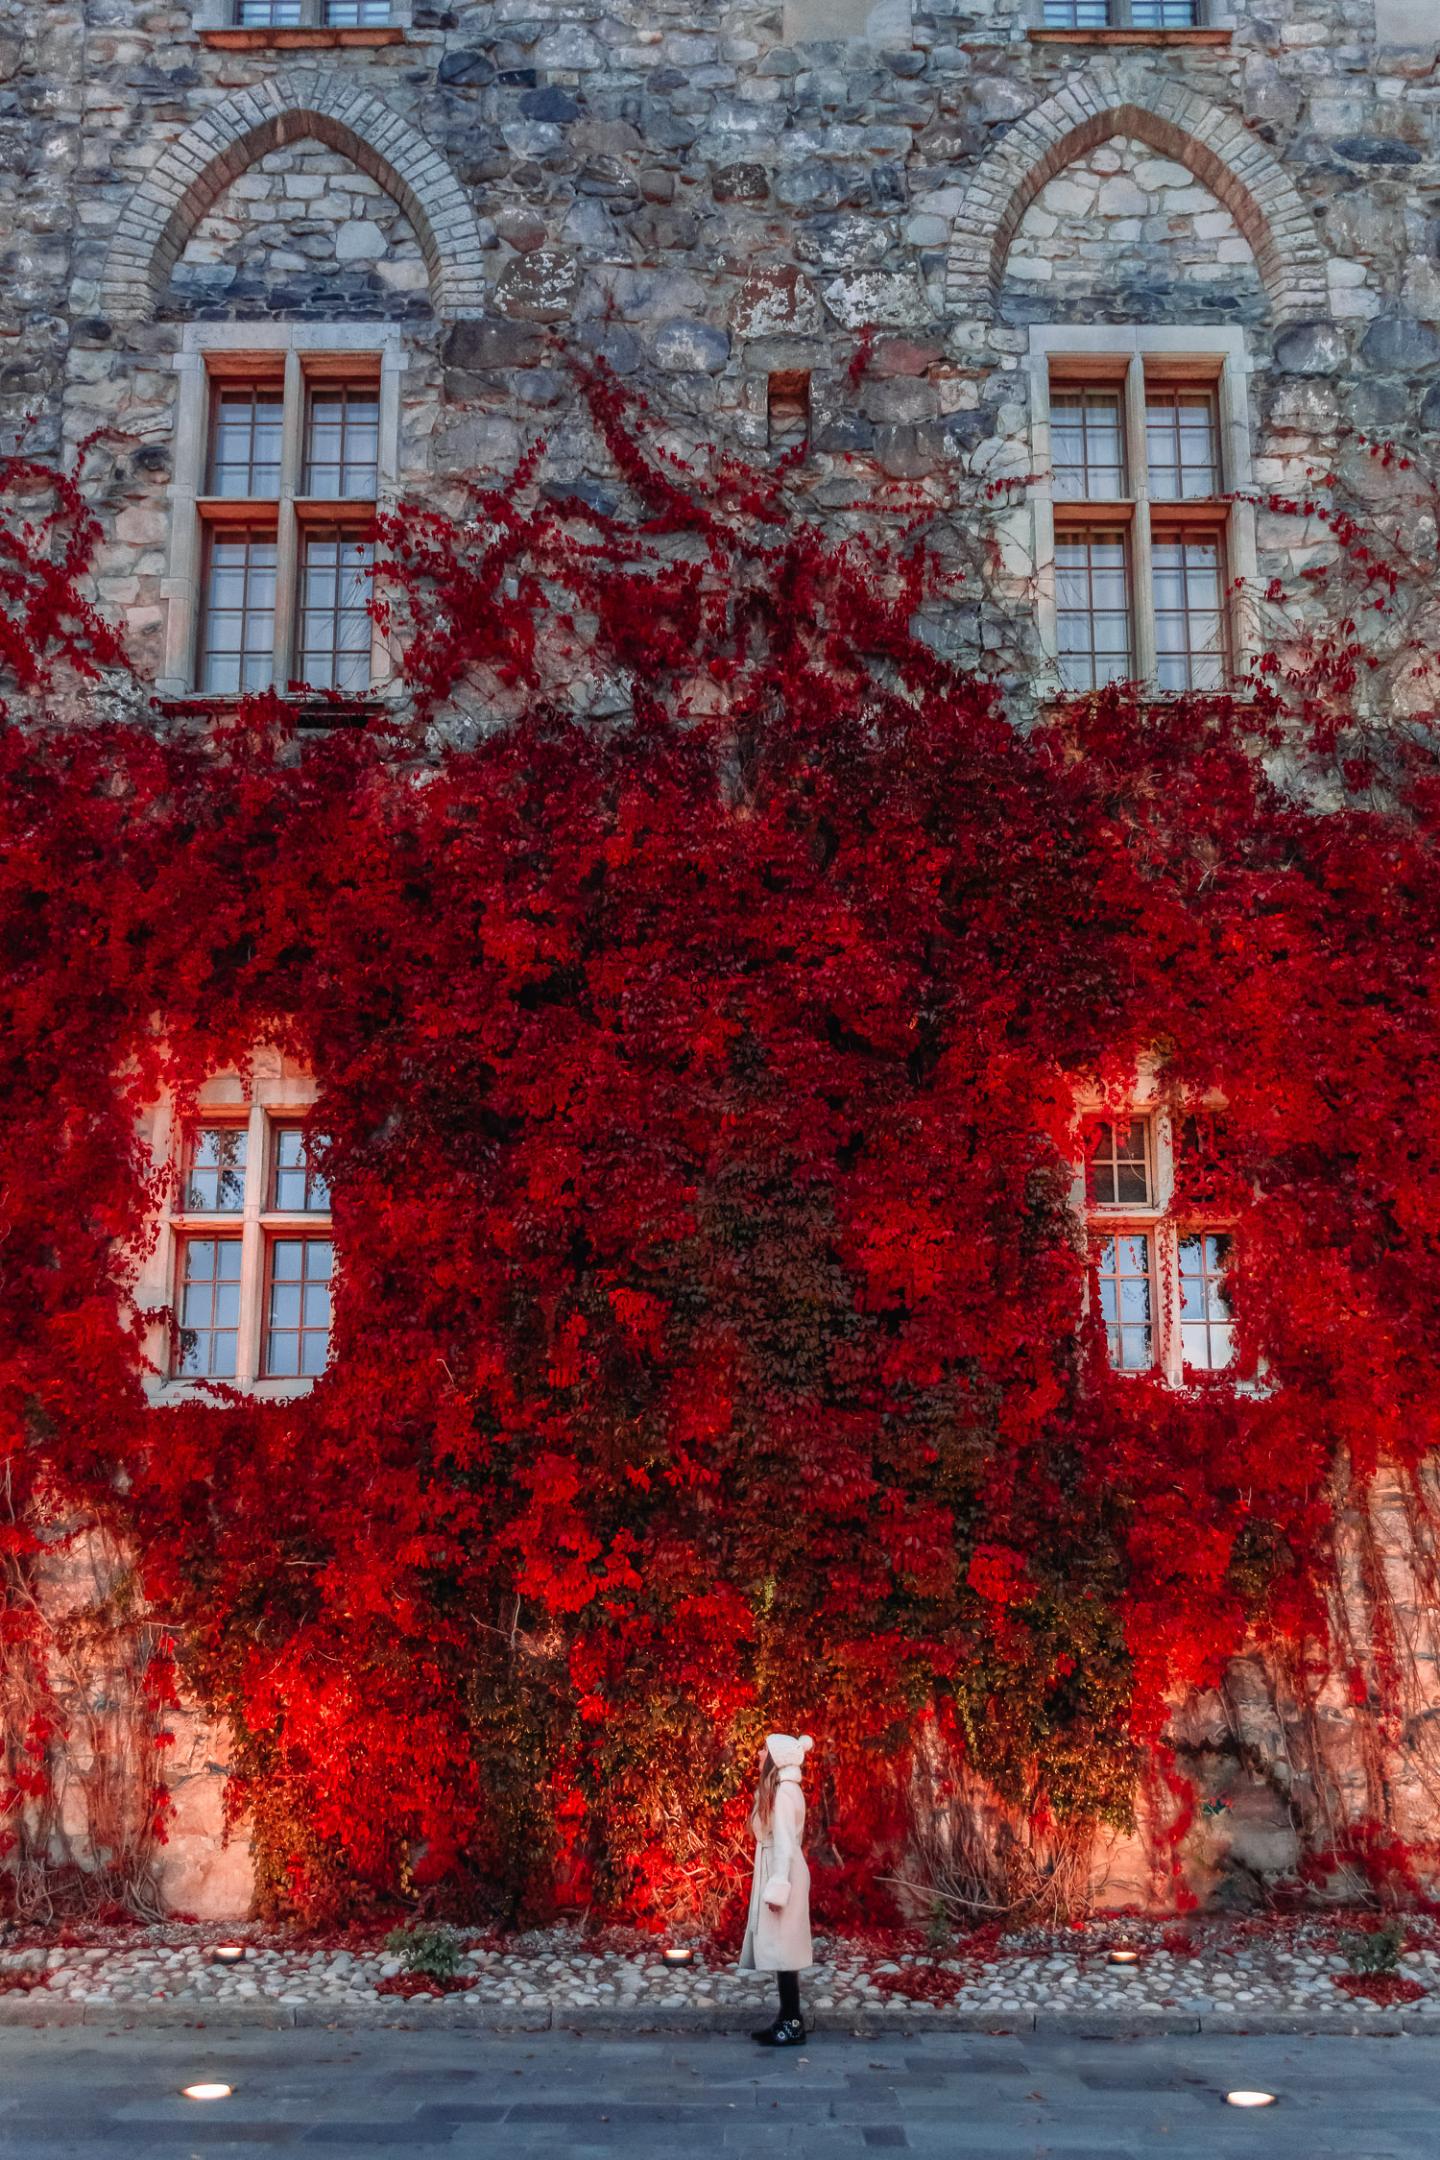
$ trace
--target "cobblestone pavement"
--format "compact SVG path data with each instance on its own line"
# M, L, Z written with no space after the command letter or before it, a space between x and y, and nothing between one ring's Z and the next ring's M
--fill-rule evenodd
M1440 2039L1207 2037L1082 2042L1028 2035L817 2036L800 2055L763 2056L744 2036L606 2038L545 2034L102 2031L48 2029L0 2032L0 2160L220 2160L232 2153L323 2152L369 2160L433 2154L551 2160L634 2154L837 2156L890 2150L982 2160L1336 2160L1434 2160ZM1264 2113L1239 2114L1221 2096L1236 2085L1274 2090L1280 2103ZM183 2100L176 2088L199 2077L231 2083L233 2097L209 2105Z
M439 2005L407 2005L376 1990L401 1971L401 1959L380 1942L327 1946L298 1942L254 1925L232 1930L244 1957L231 1965L213 1962L217 1929L173 1922L147 1929L90 1927L11 1939L0 1951L0 2020L77 2021L101 2027L117 2014L169 2020L200 2016L287 2025L428 2020L474 2026L576 2024L586 2030L656 2026L733 2029L754 2025L769 1983L700 1944L693 1965L672 1970L652 1940L624 1951L558 1926L497 1942L471 1936L459 1962L467 1988ZM897 1941L889 1958L844 1939L817 1938L818 1963L804 1990L820 2025L874 2024L909 2017L944 2028L1070 2022L1112 2030L1117 2018L1179 2029L1309 2029L1312 2025L1440 2028L1440 1926L1424 1915L1405 1915L1399 1972L1417 1999L1394 2006L1348 1995L1350 1921L1334 1913L1259 1924L1173 1923L1098 1915L1083 1927L1021 1929L978 1950L958 1942L951 1957ZM1122 1943L1139 1952L1136 1964L1116 1969L1106 1955Z

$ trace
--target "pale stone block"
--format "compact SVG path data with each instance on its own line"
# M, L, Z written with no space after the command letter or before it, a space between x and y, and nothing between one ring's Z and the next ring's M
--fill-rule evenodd
M1440 33L1434 0L1376 0L1376 35L1379 42L1401 45L1434 46L1440 42Z
M1147 193L1126 175L1104 180L1099 192L1099 211L1102 218L1146 216L1152 207Z
M1072 169L1048 183L1038 199L1045 209L1058 217L1086 217L1093 213L1099 194L1098 181Z
M359 220L340 227L336 241L336 254L339 261L375 260L386 253L386 238L379 225L369 220Z

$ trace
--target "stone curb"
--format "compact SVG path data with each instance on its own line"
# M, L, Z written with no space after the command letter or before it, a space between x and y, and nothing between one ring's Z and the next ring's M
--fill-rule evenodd
M755 2006L699 2007L671 2011L543 2005L531 2008L490 2003L468 2005L465 1998L428 1998L426 2006L253 2002L218 2004L169 2002L110 2003L42 2002L31 1995L0 1999L0 2028L76 2027L114 2029L418 2030L433 2029L609 2036L690 2033L736 2034L746 2030ZM1155 2012L965 2011L919 2005L905 2008L868 2008L844 2017L828 2012L812 2027L817 2036L868 2037L930 2033L1017 2035L1032 2033L1049 2038L1112 2040L1124 2038L1204 2035L1392 2037L1401 2033L1440 2035L1440 2017L1379 2010L1372 2016L1324 2013Z

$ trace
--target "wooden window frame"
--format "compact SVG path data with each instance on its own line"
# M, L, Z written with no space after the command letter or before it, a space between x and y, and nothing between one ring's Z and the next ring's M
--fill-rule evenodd
M356 530L394 506L398 492L399 386L404 357L398 325L368 324L188 325L180 355L169 568L162 588L167 604L165 652L158 690L165 698L230 697L235 693L206 691L200 681L207 605L207 531L212 528L271 525L277 543L277 592L269 687L289 695L299 658L299 589L306 524L329 523ZM311 391L341 385L373 392L379 409L375 495L335 500L306 494ZM215 420L219 397L228 386L279 384L283 392L281 471L276 495L253 499L210 493ZM370 649L370 684L358 697L368 703L395 686L392 656L384 636L373 626ZM307 694L320 700L333 685L314 685Z
M1228 0L1195 0L1195 19L1187 24L1163 25L1135 21L1136 0L1108 0L1104 24L1068 25L1047 22L1047 0L1032 0L1032 17L1027 37L1036 42L1155 45L1229 44L1235 25L1235 14Z
M1126 525L1130 533L1131 647L1135 679L1157 697L1185 694L1157 687L1157 648L1152 551L1154 535L1161 529L1214 530L1222 553L1221 688L1234 691L1255 654L1253 612L1244 606L1244 592L1255 585L1257 570L1252 460L1247 382L1249 363L1242 330L1225 328L1169 329L1141 326L1035 326L1029 335L1034 469L1028 492L1032 519L1038 630L1050 668L1049 696L1073 695L1060 683L1055 552L1057 535L1067 528ZM1051 396L1093 386L1110 386L1122 395L1126 495L1079 500L1056 495L1052 462ZM1211 498L1156 499L1150 494L1147 391L1204 386L1213 395L1221 494Z
M1077 1136L1096 1120L1120 1121L1130 1119L1145 1123L1149 1192L1147 1204L1097 1202L1088 1194L1086 1152L1078 1145L1072 1203L1084 1225L1087 1250L1092 1255L1099 1240L1129 1235L1147 1237L1150 1255L1152 1360L1149 1368L1110 1368L1121 1378L1143 1377L1146 1372L1177 1388L1225 1372L1236 1385L1235 1366L1189 1369L1184 1360L1181 1327L1179 1247L1185 1237L1200 1235L1234 1237L1230 1221L1197 1214L1190 1207L1177 1207L1175 1169L1178 1140L1175 1117L1168 1106L1147 1091L1132 1103L1117 1105L1090 1096L1081 1097L1077 1117Z
M413 23L413 0L389 0L388 18L384 23L348 25L331 20L332 0L299 0L298 21L291 23L243 23L241 0L197 0L195 27L203 44L213 49L238 50L374 47L404 42Z
M278 1237L335 1242L331 1208L281 1209L274 1204L274 1147L278 1132L309 1123L318 1097L313 1078L273 1051L260 1051L247 1071L218 1075L208 1082L182 1118L171 1095L150 1106L144 1121L152 1162L165 1194L153 1247L142 1262L131 1293L146 1327L145 1349L155 1373L146 1389L155 1404L190 1399L217 1384L248 1394L283 1397L308 1392L314 1378L268 1375L265 1370L272 1249ZM178 1372L180 1289L187 1241L223 1237L240 1246L240 1308L235 1377L218 1383ZM248 1137L243 1208L222 1212L188 1207L187 1166L190 1135L201 1127L243 1129Z

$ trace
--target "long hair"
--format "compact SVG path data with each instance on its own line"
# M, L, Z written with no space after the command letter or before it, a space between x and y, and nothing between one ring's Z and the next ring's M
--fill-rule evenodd
M770 1755L767 1748L757 1788L752 1818L752 1825L757 1835L764 1835L771 1826L775 1798L780 1781L779 1768Z

